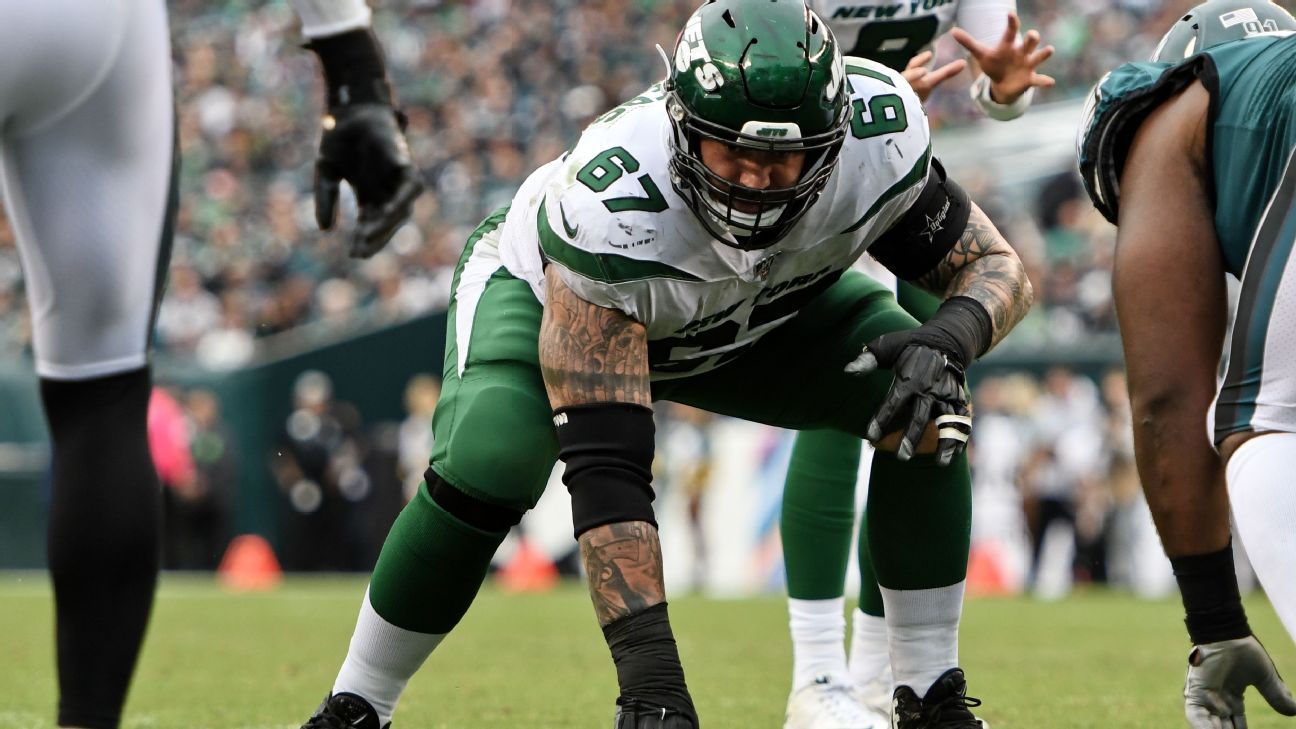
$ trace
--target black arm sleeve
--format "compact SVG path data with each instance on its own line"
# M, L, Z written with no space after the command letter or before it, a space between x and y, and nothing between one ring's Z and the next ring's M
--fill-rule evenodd
M635 404L610 402L569 406L556 410L554 418L560 458L566 465L563 479L572 497L574 536L578 539L586 530L611 523L643 521L656 526L653 507L652 468L655 446L655 428L651 409Z
M868 248L868 253L902 280L913 281L936 267L962 236L970 214L970 201L965 191L956 183L948 178L942 165L934 158L925 185L918 198L901 219L897 222Z

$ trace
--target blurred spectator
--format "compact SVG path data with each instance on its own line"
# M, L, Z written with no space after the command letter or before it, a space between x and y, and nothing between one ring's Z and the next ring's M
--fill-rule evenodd
M408 415L399 427L398 466L403 487L404 500L408 501L414 497L428 467L433 445L432 419L441 390L439 380L429 375L419 375L410 379L405 391L405 405Z
M184 262L177 262L171 269L168 291L158 312L156 334L160 345L175 350L193 352L200 338L219 323L221 318L219 301L213 294L204 289L196 271Z
M200 570L215 570L230 539L238 463L233 448L233 440L221 420L219 402L212 392L197 388L184 396L184 411L194 476L188 487L167 489L164 504L164 566L169 569Z
M1025 509L1032 537L1032 565L1028 584L1046 596L1056 597L1068 590L1073 577L1070 573L1077 565L1084 570L1083 577L1102 577L1101 562L1093 553L1100 551L1101 512L1095 521L1089 507L1091 495L1098 488L1104 463L1103 442L1105 422L1097 387L1087 378L1075 375L1063 366L1050 368L1045 377L1043 393L1036 400L1032 416L1033 450L1022 471L1022 481ZM1063 549L1062 555L1047 553L1051 549Z
M468 232L489 210L506 203L527 173L562 153L594 116L637 93L664 74L653 44L669 48L696 0L602 0L592 3L504 0L403 4L375 9L375 28L383 40L394 85L408 113L411 150L431 189L416 207L413 224L399 233L371 275L358 275L339 238L315 231L310 194L313 134L321 104L315 59L298 48L297 21L285 4L210 3L180 0L171 4L177 61L182 202L177 230L175 270L159 324L157 349L227 368L246 361L249 342L317 319L345 319L372 305L383 319L445 307L450 274ZM1078 97L1119 61L1148 57L1163 29L1194 0L1020 0L1024 26L1037 28L1058 50L1045 69L1059 84L1039 95L1038 103ZM1112 234L1074 187L1070 195L1050 200L1039 214L1051 266L1035 275L1049 342L1072 344L1087 333L1115 331L1107 286ZM0 226L0 354L21 352L28 346L15 262L6 226ZM978 118L966 91L970 73L937 90L926 108L934 130ZM947 38L936 49L943 59L963 52ZM1021 206L1014 201L996 220L1013 219ZM343 214L354 215L354 202L346 202Z
M285 422L281 449L274 458L272 468L287 503L282 566L286 569L338 571L367 569L363 535L351 527L360 519L355 505L370 497L371 485L369 476L362 467L367 448L359 413L348 403L333 400L331 380L324 373L311 370L302 373L296 380L293 390L294 409Z
M704 589L709 566L706 535L702 519L702 510L705 493L711 478L713 468L712 426L717 417L707 411L675 403L669 403L662 410L658 441L658 457L654 464L654 482L661 498L669 492L683 501L689 529L692 574L688 577L692 589Z

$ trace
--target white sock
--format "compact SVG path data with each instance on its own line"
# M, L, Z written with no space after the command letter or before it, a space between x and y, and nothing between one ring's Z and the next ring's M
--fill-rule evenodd
M895 685L909 686L919 697L923 697L928 689L944 672L958 665L958 632L965 581L950 586L918 590L894 590L882 587L889 641L891 662Z
M379 726L383 726L390 721L399 698L409 680L445 636L441 634L420 633L399 628L383 619L372 607L367 589L346 658L340 670L332 690L334 694L344 692L355 694L367 700L379 715Z
M1289 634L1296 640L1296 529L1296 490L1291 487L1290 465L1296 461L1296 433L1271 433L1248 440L1232 456L1227 466L1227 480L1230 502L1239 537L1245 547L1255 573L1266 594Z
M823 600L805 600L789 598L788 603L790 629L793 646L793 691L797 690L814 682L817 677L826 675L840 681L848 676L844 646L845 638L844 597Z
M891 669L888 633L885 617L869 615L857 608L853 612L853 627L850 648L849 670L854 686L863 687L875 682L879 682L889 685L891 681Z

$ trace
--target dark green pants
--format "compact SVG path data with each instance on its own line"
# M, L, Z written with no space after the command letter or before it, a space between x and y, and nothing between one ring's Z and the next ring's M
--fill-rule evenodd
M431 467L448 483L483 501L526 511L538 500L557 456L550 409L539 369L537 346L542 308L525 282L512 278L501 267L480 282L481 295L457 297L451 311L443 391L434 419L435 445ZM842 368L858 354L864 342L889 331L915 326L916 322L897 305L887 289L864 275L850 271L797 315L732 362L704 374L653 383L653 397L751 421L793 429L834 429L862 437L869 419L891 383L889 371L863 377L845 374ZM463 331L470 319L460 308L467 302L474 304L470 330Z

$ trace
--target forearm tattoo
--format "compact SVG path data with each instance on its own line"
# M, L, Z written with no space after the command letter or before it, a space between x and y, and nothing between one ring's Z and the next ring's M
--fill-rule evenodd
M622 312L594 305L580 298L563 283L551 265L545 280L547 298L539 336L539 361L551 404L554 408L596 402L620 402L651 406L646 329Z
M954 247L934 269L913 283L942 297L967 296L980 302L989 314L993 325L992 348L1027 314L1033 300L1033 290L1021 261L980 208L973 205L964 233Z
M616 523L591 529L580 536L579 541L582 558L586 570L589 590L600 625L605 626L620 618L635 614L664 601L662 558L657 529L646 521Z

